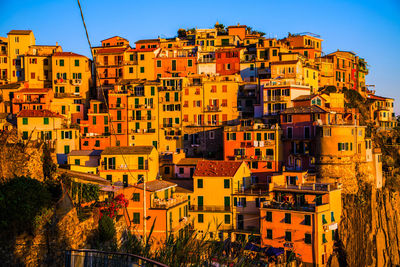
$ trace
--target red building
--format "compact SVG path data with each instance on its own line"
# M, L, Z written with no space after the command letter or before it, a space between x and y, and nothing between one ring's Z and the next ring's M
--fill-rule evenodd
M90 103L90 107L88 111L88 120L82 120L80 123L80 131L81 135L80 144L81 150L92 150L94 149L99 150L103 150L107 147L111 146L111 137L110 120L108 114L104 108L104 105L101 101L93 100Z
M226 75L239 74L240 72L240 52L241 48L233 48L229 49L222 49L215 51L216 63L216 72L220 74L221 75Z
M268 176L275 172L278 172L282 163L282 152L279 147L281 131L275 126L272 128L268 128L262 124L256 124L253 126L240 126L226 127L224 131L224 160L236 160L245 161L248 165L254 177L258 178L258 183L266 183Z
M12 100L12 113L15 114L22 110L40 110L45 109L50 110L50 104L52 99L54 98L54 94L52 90L48 88L38 89L28 88L24 88L14 93L14 97Z

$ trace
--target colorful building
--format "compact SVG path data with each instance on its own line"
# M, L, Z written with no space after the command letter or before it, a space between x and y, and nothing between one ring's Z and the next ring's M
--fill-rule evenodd
M277 248L284 248L287 258L293 253L295 257L299 257L303 263L312 266L322 266L326 265L329 258L332 255L337 234L337 230L341 217L341 187L333 184L304 184L299 182L294 185L286 184L282 186L276 185L270 187L270 194L272 198L262 203L260 210L260 225L261 247L270 246Z
M215 161L203 160L198 162L194 175L193 174L194 190L190 200L190 214L194 221L194 228L203 234L207 235L207 239L212 239L221 240L228 237L228 233L235 229L237 224L237 218L234 217L234 200L232 196L235 192L241 188L249 188L251 181L251 175L250 170L245 162L231 161Z
M100 163L101 154L102 150L72 150L68 155L68 165L70 166L70 170L84 173L97 174Z
M113 183L118 182L123 183L124 186L133 185L147 181L149 182L154 180L158 177L159 159L157 150L152 146L122 146L118 147L112 146L114 147L106 147L101 154L101 163L99 171L101 177L105 178Z
M142 238L144 235L148 236L152 229L151 241L154 247L158 247L164 244L168 237L172 235L177 238L189 229L189 216L188 197L186 193L181 194L177 188L177 184L162 180L154 180L146 183L146 192L145 192L143 183L136 185L125 187L115 192L115 195L122 194L129 200L128 205L123 212L128 226L132 233Z

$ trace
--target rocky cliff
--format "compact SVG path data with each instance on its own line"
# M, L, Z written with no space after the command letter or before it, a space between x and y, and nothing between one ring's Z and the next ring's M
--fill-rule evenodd
M370 186L364 185L357 194L343 194L342 201L343 210L341 222L339 226L339 239L336 258L332 262L332 266L336 266L338 262L340 266L396 266L400 265L400 196L398 192L393 192L387 189L377 190Z

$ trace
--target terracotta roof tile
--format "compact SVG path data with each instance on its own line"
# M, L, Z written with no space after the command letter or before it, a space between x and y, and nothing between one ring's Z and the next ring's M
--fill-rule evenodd
M284 65L293 64L297 64L299 60L291 60L289 61L284 61L272 62L269 64L274 65Z
M123 48L103 48L96 51L96 54L114 54L123 53L129 48L125 47Z
M61 57L67 57L65 56L74 57L85 57L85 56L71 52L55 52L53 55L53 56L58 57L58 56Z
M200 158L184 158L180 160L176 165L195 165L201 160L203 159Z
M37 93L46 93L50 91L52 89L48 88L24 88L19 90L15 93L34 93L32 94Z
M28 35L33 31L31 30L11 30L12 31L8 32L8 35L13 35L11 34L18 35Z
M318 106L314 105L310 106L302 107L294 107L288 108L281 112L283 114L298 114L317 113L327 113L327 111Z
M43 109L44 110L23 110L18 113L17 117L54 117L63 118L65 117L52 111Z
M217 177L233 177L239 168L243 163L244 162L234 161L218 161L206 160L202 160L197 163L197 164L194 176Z
M100 154L103 155L120 155L122 154L126 155L141 154L150 154L154 148L153 146L121 146L119 147L108 147Z

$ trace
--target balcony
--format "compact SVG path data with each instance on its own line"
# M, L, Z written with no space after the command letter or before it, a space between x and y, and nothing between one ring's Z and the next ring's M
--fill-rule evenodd
M227 206L209 205L200 205L202 206L196 205L190 205L189 208L189 210L194 211L214 212L231 212L231 206Z
M168 209L175 206L188 201L187 197L181 196L174 196L173 198L167 199L153 199L153 201L150 208L155 209Z
M301 205L299 204L294 204L286 202L269 201L265 201L262 206L264 208L270 209L287 210L301 211L308 212L314 212L318 209L316 209L317 205L314 203L305 203ZM326 205L321 205L324 206Z
M82 79L74 79L70 80L72 85L77 86L82 85Z
M198 63L214 63L216 62L215 58L200 58L198 61Z
M264 102L277 102L281 101L283 102L290 101L290 96L265 96L264 98Z
M59 78L61 79L56 79L54 80L54 84L62 84L60 85L65 84L69 83L68 82L68 81L69 80L65 79Z
M138 129L134 130L134 129L131 130L131 134L135 134L138 133L142 134L151 133L155 133L156 131L155 129L151 128L149 129Z
M123 109L127 106L126 105L122 103L117 103L119 104L110 104L109 107L111 109Z
M138 121L142 121L155 120L155 116L148 116L134 117L130 116L129 119L129 120Z
M203 112L221 112L221 110L219 106L213 105L209 106L211 105L208 105Z

